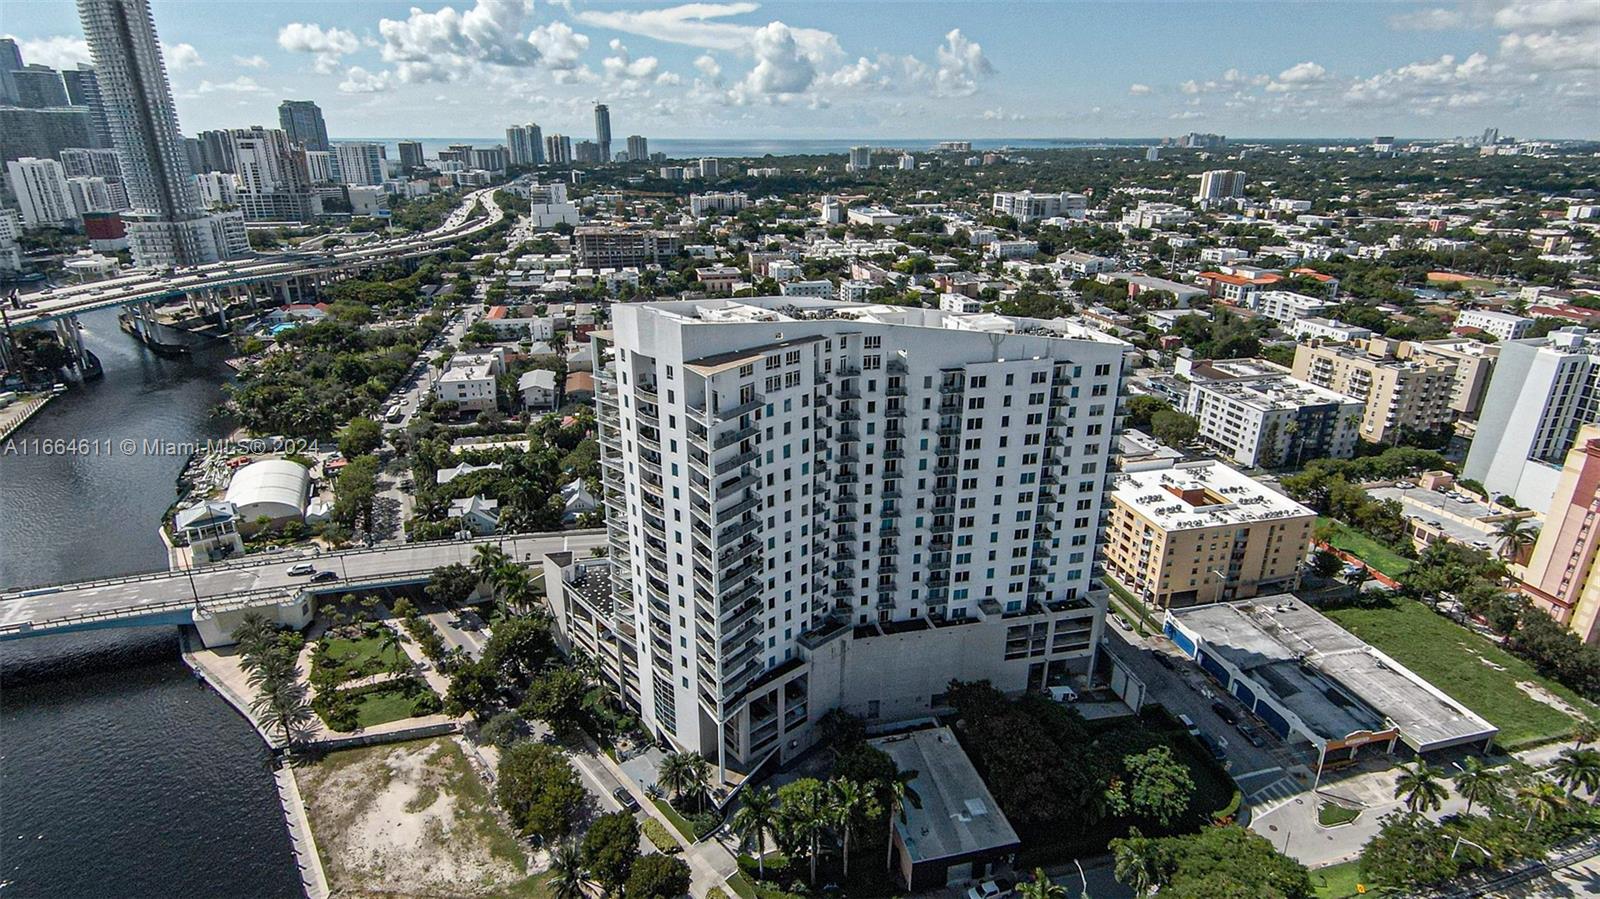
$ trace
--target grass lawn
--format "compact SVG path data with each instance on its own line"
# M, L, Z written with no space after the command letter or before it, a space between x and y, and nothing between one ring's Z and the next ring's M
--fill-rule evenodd
M356 697L359 726L365 728L415 716L414 705L418 694L409 693L406 689L398 687L392 689L376 690L360 694Z
M1346 608L1328 611L1328 617L1408 667L1501 729L1496 742L1504 749L1515 749L1562 737L1570 730L1574 720L1563 712L1526 694L1517 684L1530 681L1592 716L1597 714L1596 708L1563 686L1538 675L1528 663L1513 656L1483 636L1459 626L1416 601L1396 598L1389 607L1369 609Z
M1351 861L1335 865L1311 870L1310 877L1318 899L1344 899L1360 895L1356 887L1360 882L1359 861ZM1367 885L1365 896L1381 896L1383 892Z
M1325 827L1334 826L1354 821L1361 813L1357 810L1348 808L1329 802L1324 802L1318 807L1318 823Z
M1413 561L1402 556L1389 547L1358 531L1331 518L1319 517L1317 521L1317 532L1325 535L1328 543L1359 558L1380 572L1391 577L1397 577L1409 569Z
M676 830L685 843L691 844L695 842L694 828L689 821L685 818L664 799L653 799L654 804L668 820Z
M340 637L325 638L328 660L347 672L357 672L376 673L386 669L405 655L397 646L384 647L381 636L365 636L355 639Z
M754 887L742 872L737 872L727 881L730 888L742 899L756 899L756 893Z

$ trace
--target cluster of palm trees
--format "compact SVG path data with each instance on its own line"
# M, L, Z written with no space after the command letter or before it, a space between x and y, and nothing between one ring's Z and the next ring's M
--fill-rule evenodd
M503 614L528 614L533 600L532 582L526 568L514 561L498 545L486 543L477 546L470 567L482 582L492 587L496 603Z
M298 651L283 639L283 631L260 614L252 612L246 615L233 634L241 652L241 666L248 674L248 684L257 691L250 709L260 726L270 734L276 734L291 750L305 742L315 730L316 716L309 699L307 685L299 678Z
M864 783L844 777L824 781L803 778L776 791L764 786L746 791L729 825L742 851L754 849L759 874L765 877L765 856L769 842L792 856L805 856L809 866L809 881L814 885L825 842L839 847L843 877L849 878L851 848L863 829L882 814L892 829L895 821L905 822L907 807L921 808L921 799L910 783L917 777L914 772L901 772L891 779ZM886 866L892 862L893 842L889 839Z
M1522 830L1529 830L1536 821L1548 821L1576 802L1579 790L1589 794L1590 805L1600 801L1600 751L1580 745L1563 751L1550 768L1551 779L1536 777L1519 785L1514 785L1506 772L1483 764L1477 757L1468 757L1450 780L1461 797L1467 800L1466 813L1470 813L1474 805L1491 807L1494 801L1503 797L1508 786L1515 786L1515 804L1528 814ZM1439 810L1448 795L1443 771L1418 759L1403 768L1394 790L1394 797L1403 801L1408 812L1419 814Z
M670 794L672 799L681 802L684 798L693 797L697 800L698 808L703 811L705 799L710 792L712 781L712 766L704 756L697 752L672 752L664 757L658 765L657 776L658 785Z

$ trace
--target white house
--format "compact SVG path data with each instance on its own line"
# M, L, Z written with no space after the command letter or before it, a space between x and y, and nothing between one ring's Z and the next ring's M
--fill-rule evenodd
M472 497L456 499L451 502L448 509L448 517L461 518L463 530L477 536L482 536L495 533L499 522L498 502L478 495Z
M526 372L519 378L518 387L524 407L533 410L546 410L555 408L558 400L558 393L555 372L545 369L535 369Z

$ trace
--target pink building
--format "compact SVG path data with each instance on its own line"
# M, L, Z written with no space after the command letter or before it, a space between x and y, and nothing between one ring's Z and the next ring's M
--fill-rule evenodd
M1600 547L1600 425L1586 425L1580 430L1574 446L1567 455L1561 477L1523 577L1523 589L1534 602L1589 643L1600 637L1600 577L1595 577L1595 560Z

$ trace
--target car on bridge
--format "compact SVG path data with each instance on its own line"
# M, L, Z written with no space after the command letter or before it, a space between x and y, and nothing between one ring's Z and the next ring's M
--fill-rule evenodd
M311 577L311 582L324 582L337 580L338 576L337 572L325 569L317 572Z
M303 576L315 574L316 570L313 564L309 562L302 562L291 566L286 572L291 576Z

